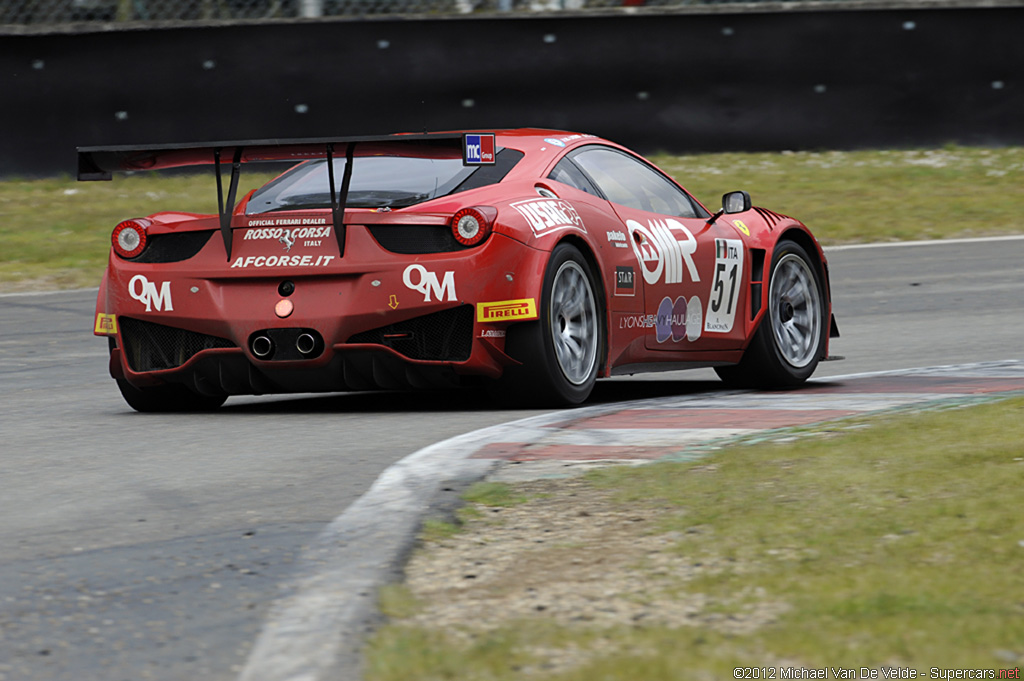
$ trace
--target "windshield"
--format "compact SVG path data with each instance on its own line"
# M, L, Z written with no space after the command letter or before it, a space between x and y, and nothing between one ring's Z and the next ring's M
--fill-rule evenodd
M346 206L358 208L402 208L443 196L500 181L523 154L504 148L497 156L496 166L464 166L461 159L437 159L412 157L379 156L355 158ZM257 214L275 211L332 207L326 159L302 163L256 191L246 207L246 214ZM346 159L334 159L335 190L340 192Z

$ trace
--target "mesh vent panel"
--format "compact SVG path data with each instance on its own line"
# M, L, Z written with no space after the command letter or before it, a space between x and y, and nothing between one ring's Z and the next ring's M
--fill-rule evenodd
M202 350L217 348L232 348L236 346L228 340L195 332L129 318L122 317L118 319L124 344L124 349L129 365L133 371L141 372L175 368L182 365Z
M464 361L469 358L472 347L473 317L473 305L465 305L415 318L357 334L349 339L348 343L366 343L386 346L411 359L441 361Z

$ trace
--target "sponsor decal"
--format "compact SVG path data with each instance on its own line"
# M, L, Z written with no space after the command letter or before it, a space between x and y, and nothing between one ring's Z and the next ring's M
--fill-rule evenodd
M502 329L483 329L480 334L480 338L502 338L506 337L506 330Z
M635 291L634 281L635 275L635 271L633 267L625 266L616 266L616 275L614 287L614 296L635 296Z
M532 199L511 204L527 221L535 235L539 236L558 229L575 228L585 232L583 221L573 206L564 200L550 199Z
M99 334L116 335L117 331L116 314L97 313L96 316L94 328L94 333Z
M631 315L626 315L620 318L619 329L649 328L655 328L657 321L656 315L644 315L635 314Z
M655 331L657 343L663 343L671 339L674 343L686 339L692 342L698 340L701 334L701 316L702 306L699 298L695 296L688 300L684 297L680 296L673 301L669 296L662 299L655 322Z
M146 311L150 312L154 308L158 311L173 311L173 306L169 281L162 282L158 288L157 284L149 281L144 275L135 275L128 283L128 293L134 299L144 304Z
M403 273L403 284L408 288L424 294L424 302L431 302L431 292L435 295L437 300L456 301L454 271L445 272L440 280L437 274L418 264L414 264L407 267ZM416 278L412 279L414 274Z
M280 256L255 256L239 257L232 263L231 268L246 268L253 267L258 268L280 266L289 266L293 267L306 266L327 266L336 256L330 255L282 255Z
M463 138L464 148L464 155L463 159L464 165L493 165L495 162L495 136L493 133L479 134L472 134L466 133Z
M256 220L250 221L249 228L245 232L242 240L276 240L283 244L285 251L289 252L292 246L299 242L306 247L313 247L320 246L323 239L329 237L331 232L331 226L324 226L282 227L277 225L295 224L316 225L323 225L326 218L303 218L299 219ZM258 225L276 225L274 226L256 226Z
M716 262L708 309L704 330L710 333L728 333L733 329L740 282L743 275L743 241L736 239L715 239Z
M627 228L640 236L639 243L635 239L631 242L645 281L652 286L662 279L667 284L682 283L684 264L692 282L699 282L700 278L693 260L693 256L697 249L697 242L691 231L674 219L666 220L650 220L647 228L634 220L627 220Z
M750 232L748 228L743 221L737 219L732 221L733 224L736 229L746 236L750 236Z
M266 228L273 227L288 227L323 226L327 224L327 217L304 217L302 218L254 218L249 221L248 226L251 233L253 228L262 227ZM281 229L273 233L260 232L256 230L257 234L253 235L247 232L245 239L272 238L278 238L281 234ZM318 237L328 236L331 228L327 225L318 231L322 233L314 235ZM303 234L298 238L305 238L313 234Z
M558 138L545 138L544 142L560 147L565 147L570 142L582 139L592 138L594 136L590 134L575 134L573 135L565 136Z
M624 232L615 230L607 232L607 240L618 248L627 248L628 246L627 242L628 238Z
M538 318L535 298L481 303L477 303L477 321L481 322L496 321L512 321Z

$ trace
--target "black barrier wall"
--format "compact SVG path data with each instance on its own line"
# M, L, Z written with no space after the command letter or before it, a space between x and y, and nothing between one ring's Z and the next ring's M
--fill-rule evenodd
M596 15L331 21L61 34L0 36L0 122L0 176L74 173L77 145L146 144L252 138L332 136L464 128L547 127L595 133L648 152L933 146L950 142L991 145L1024 143L1024 39L1024 6L973 8Z

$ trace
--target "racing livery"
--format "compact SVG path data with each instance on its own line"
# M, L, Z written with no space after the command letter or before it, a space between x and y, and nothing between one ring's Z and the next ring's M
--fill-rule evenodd
M110 372L129 405L140 411L200 410L219 407L229 395L434 387L485 383L495 397L547 404L575 404L586 400L597 378L647 371L711 366L729 383L770 387L798 385L827 357L829 337L839 335L832 314L827 263L819 244L800 221L753 205L742 190L725 194L722 209L712 213L659 168L620 145L590 135L530 129L318 139L233 141L214 144L79 148L79 180L111 180L112 172L208 165L214 166L219 214L163 212L123 221L114 228L109 263L98 294L94 333L109 338ZM251 163L293 161L291 169L239 198L239 187Z

